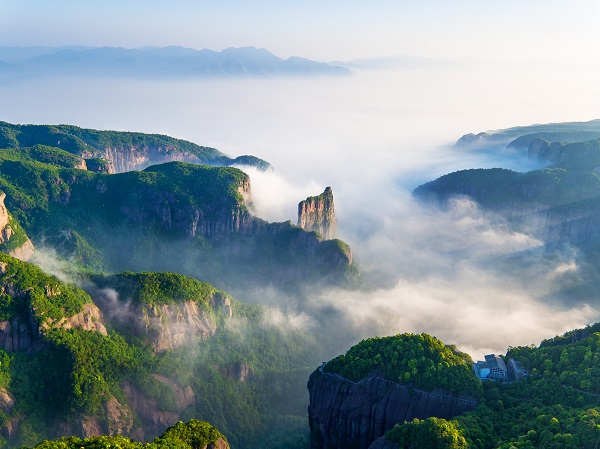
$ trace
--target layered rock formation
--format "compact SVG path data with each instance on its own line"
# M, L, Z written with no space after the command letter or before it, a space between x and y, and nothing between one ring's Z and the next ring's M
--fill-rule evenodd
M379 437L383 435L395 425L416 418L423 419L433 416L448 419L474 409L478 403L474 397L456 394L441 390L426 391L415 389L409 386L395 383L376 376L369 377L356 383L335 374L325 373L318 369L310 377L308 384L310 403L308 411L311 434L311 449L349 448L366 449Z
M217 328L215 318L210 313L201 309L198 303L194 301L187 301L183 303L152 305L142 304L132 305L130 316L124 318L129 320L139 336L156 352L160 352L195 343L200 339L205 339L215 334Z
M108 334L102 321L102 317L98 308L92 303L84 304L82 311L70 317L65 317L55 322L49 319L40 326L36 323L35 317L36 313L35 309L28 307L26 317L18 316L8 320L0 321L0 349L10 352L24 351L30 353L43 349L47 344L43 338L43 332L48 329L53 328L62 328L66 329L79 328L86 330L99 332L104 335Z
M335 238L337 228L337 224L335 215L333 195L331 187L326 187L325 191L321 194L317 196L309 197L305 200L300 202L298 206L298 226L305 230L318 232L323 239L327 240Z
M34 249L32 242L27 236L24 231L8 211L4 203L6 196L5 192L0 192L0 251L4 252L13 257L23 260L27 260L32 256Z

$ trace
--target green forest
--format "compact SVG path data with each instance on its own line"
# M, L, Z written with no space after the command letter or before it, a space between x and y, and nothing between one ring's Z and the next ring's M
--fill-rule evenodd
M441 341L427 334L402 334L397 336L369 338L350 348L347 353L328 362L324 368L325 372L338 374L353 381L357 381L375 374L396 382L410 384L417 388L429 390L438 388L457 393L465 393L477 396L481 393L481 384L476 378L471 367L472 361L468 355L460 352L454 347L445 346Z

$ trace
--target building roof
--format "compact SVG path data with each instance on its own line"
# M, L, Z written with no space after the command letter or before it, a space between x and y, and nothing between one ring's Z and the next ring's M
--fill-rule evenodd
M485 359L485 363L486 367L491 369L496 368L498 368L502 370L507 371L506 365L505 364L502 358L494 354L484 355Z

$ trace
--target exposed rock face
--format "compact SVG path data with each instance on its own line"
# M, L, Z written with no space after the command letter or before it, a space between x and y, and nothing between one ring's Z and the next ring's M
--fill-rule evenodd
M143 440L148 440L160 434L168 427L174 425L180 418L180 413L187 407L195 402L196 398L190 386L182 387L166 377L155 373L153 376L171 390L177 404L177 411L165 411L161 410L156 399L146 397L135 385L127 381L123 382L123 388L127 397L127 402L132 411L138 416L142 423L144 429L133 429L136 436Z
M478 403L473 397L457 395L443 390L427 392L385 380L378 377L370 377L355 383L334 374L323 373L317 369L310 377L308 387L310 396L309 413L309 424L311 432L311 449L347 448L366 449L378 438L395 425L415 418L424 419L432 416L448 419L474 409Z
M102 157L111 162L115 172L120 173L135 170L142 170L148 166L163 163L174 161L186 162L198 164L203 162L198 157L190 153L183 151L171 146L166 145L164 146L149 147L143 146L134 146L124 147L109 146L105 148Z
M221 438L219 438L215 443L211 443L207 445L206 449L230 449L230 447L227 441L226 441Z
M142 332L145 336L146 341L150 343L155 353L193 343L200 339L204 339L216 333L216 323L209 313L202 311L196 301L187 301L180 304L166 304L150 306L146 305L141 305L143 320L143 327Z
M77 314L70 317L65 317L58 321L54 322L50 319L42 324L42 330L53 328L65 328L63 329L80 328L89 331L95 331L100 333L105 336L108 335L107 331L102 321L102 316L97 306L92 303L83 304L83 310Z
M10 352L24 351L30 353L43 349L45 347L45 343L42 337L44 329L52 328L79 328L99 332L104 335L108 335L106 329L102 322L102 318L99 309L92 303L84 304L82 312L70 317L66 317L57 322L53 323L49 320L43 324L40 329L34 320L35 310L29 309L26 319L16 318L9 320L0 321L0 349Z
M8 320L0 321L0 348L9 352L24 351L29 353L38 351L46 346L43 337L43 331L52 328L63 328L67 329L76 328L99 332L104 335L108 335L102 320L102 316L97 306L92 303L83 304L82 311L70 317L64 317L60 320L55 322L48 317L40 328L35 320L36 310L28 306L26 316L18 316ZM10 281L4 281L0 286L0 293L5 293L25 301L29 291L18 291ZM45 296L51 297L61 293L50 285L45 285ZM6 273L7 263L0 262L0 273Z
M240 382L244 382L252 379L254 375L254 371L250 365L245 363L237 362L230 365L224 366L219 367L219 371L222 375L238 381Z
M4 203L6 196L5 192L0 192L0 250L18 259L26 261L32 256L34 249L33 244L9 213ZM18 244L12 244L11 239L17 239Z
M15 403L15 398L5 387L0 390L0 411L7 415L11 413Z
M126 303L116 303L112 295L101 291L94 295L97 302L102 309L108 321L134 332L158 353L170 349L192 344L201 339L205 339L215 334L216 330L216 323L214 315L208 310L204 309L198 302L191 300L180 303L166 304L147 304L130 302ZM211 301L211 307L220 308L231 317L231 307L229 298L216 294Z
M251 191L249 178L245 177L236 188L244 200L243 204L233 207L229 204L215 204L201 209L190 205L182 204L179 197L172 192L150 189L136 193L140 200L135 203L120 207L120 211L124 213L130 223L146 225L153 222L158 222L163 229L178 231L188 237L200 236L216 240L222 240L231 234L251 234L263 226L262 222L252 217L245 206L251 205Z
M305 230L318 232L326 240L335 238L337 226L334 208L333 194L331 187L326 187L325 191L321 194L313 197L309 197L305 200L300 202L298 206L298 226Z

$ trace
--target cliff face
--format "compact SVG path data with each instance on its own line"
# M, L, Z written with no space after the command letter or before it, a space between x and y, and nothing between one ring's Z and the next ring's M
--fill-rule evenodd
M473 397L461 396L441 390L436 390L429 392L414 389L404 385L398 384L376 377L370 377L356 383L335 375L316 370L310 377L308 384L310 402L308 410L311 435L311 449L340 448L367 449L373 442L396 424L416 418L423 419L433 416L448 419L474 409L477 403Z
M305 200L300 202L298 206L298 226L305 230L318 232L326 240L335 238L337 226L334 208L333 194L331 187L327 187L323 193L317 196L309 197Z
M190 153L179 150L173 146L154 146L152 147L131 145L133 146L107 146L99 156L110 162L115 172L119 173L136 170L142 170L152 165L175 161L186 162L197 164L203 163L198 157ZM88 154L89 157L97 157L97 154Z
M193 343L200 339L205 339L215 334L216 330L216 323L214 317L207 312L200 309L197 302L188 301L180 304L140 305L138 313L140 318L136 322L138 329L155 352L161 352L168 349L172 349Z
M80 328L86 330L95 331L107 336L106 327L101 323L102 318L99 310L94 304L90 303L84 305L81 312L73 316L64 318L56 322L49 320L38 327L34 318L35 314L35 309L29 308L26 316L0 321L0 349L10 352L24 351L29 353L38 351L44 348L46 343L43 339L43 331L52 328L62 328L66 329L75 328Z
M34 248L32 243L20 226L9 213L4 203L6 196L5 192L0 192L0 251L4 252L15 258L26 261L33 255Z
M170 191L166 191L155 188L150 188L132 193L137 201L120 206L120 210L125 216L129 223L139 225L147 225L154 222L164 229L176 231L188 237L200 236L211 239L221 240L234 233L248 234L252 232L258 223L254 222L246 207L251 207L252 198L249 178L246 176L238 182L236 189L243 199L242 204L236 205L216 203L208 203L200 207L183 203L180 197Z

